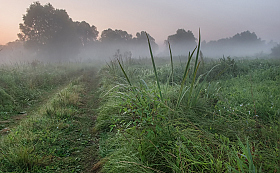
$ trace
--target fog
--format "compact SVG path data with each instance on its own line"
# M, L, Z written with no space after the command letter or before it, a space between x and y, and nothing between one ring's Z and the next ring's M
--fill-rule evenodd
M36 60L44 62L58 62L81 61L93 60L106 61L113 58L117 53L121 53L130 58L143 58L150 57L148 38L150 42L154 56L161 57L169 57L169 43L171 48L173 56L186 56L193 51L198 43L198 36L195 36L192 31L187 28L179 28L170 35L166 35L166 40L162 43L157 43L155 38L150 34L143 30L132 34L120 28L116 29L109 28L102 31L98 31L96 26L90 24L85 21L73 21L65 10L60 9L56 9L50 4L43 5L37 2L31 4L23 18L23 22L19 24L20 32L18 35L18 40L4 45L0 46L0 63L28 62ZM209 42L201 41L201 51L205 57L214 58L220 58L224 56L239 57L253 57L257 58L270 56L272 48L278 45L276 42L263 40L253 31L246 30L228 37L210 41ZM203 39L203 28L201 28L202 38Z
M95 41L90 43L85 46L77 48L68 44L62 46L58 49L50 48L50 50L36 51L33 49L28 49L24 46L24 42L20 41L11 42L5 45L0 46L0 60L1 64L9 64L17 62L30 62L34 60L38 60L43 62L80 61L94 60L105 61L114 58L115 54L119 52L127 57L134 58L136 59L150 57L148 42L146 41L140 44L131 42L107 42ZM260 40L257 42L251 42L247 40L240 42L232 42L229 38L208 42L202 41L201 44L201 51L204 57L215 58L220 58L224 56L239 57L245 57L258 58L270 56L271 49L278 44L275 42L265 42L264 40ZM178 44L171 44L171 48L173 56L185 56L195 48L195 45L187 45L183 43ZM152 45L152 50L155 57L169 57L169 49L167 43L159 46L154 42Z
M220 58L224 56L241 57L254 57L256 58L268 56L271 54L271 49L276 46L277 46L277 42L272 42L274 41L267 42L258 37L254 32L244 31L227 38L223 38L207 42L205 41L201 41L201 51L205 57L214 58ZM191 52L195 47L194 43L190 41L186 40L184 44L179 42L179 45L175 40L175 43L171 44L172 54L176 56L184 55L188 55L188 52ZM166 57L169 53L167 44L165 44L165 50L159 54ZM199 39L195 38L195 44L197 45L198 40Z

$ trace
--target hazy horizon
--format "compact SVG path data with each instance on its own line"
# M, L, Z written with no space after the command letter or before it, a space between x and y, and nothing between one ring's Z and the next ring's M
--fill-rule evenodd
M92 1L86 0L77 2L75 1L67 1L63 0L59 1L49 0L48 1L42 0L40 3L44 5L49 2L56 8L61 9L65 9L73 21L85 21L92 25L96 26L100 36L101 32L109 28L123 30L135 36L136 32L147 31L151 36L155 38L156 43L161 46L168 36L174 34L178 28L182 28L186 30L191 30L197 39L199 27L201 29L202 39L208 42L214 40L231 37L236 34L248 30L256 33L258 37L267 42L271 41L280 42L280 36L279 32L280 24L278 17L280 13L278 9L280 5L280 1L274 0L265 1L260 0L234 1L221 1L215 0L211 1L188 1L178 0L174 1L158 0L153 1L143 0L130 1L128 0L110 1L106 0L100 1ZM14 0L8 1L0 0L1 4L0 11L1 16L0 34L1 32L0 45L4 45L9 42L15 41L19 32L19 23L23 23L22 16L26 13L26 9L35 1L27 0L18 1Z

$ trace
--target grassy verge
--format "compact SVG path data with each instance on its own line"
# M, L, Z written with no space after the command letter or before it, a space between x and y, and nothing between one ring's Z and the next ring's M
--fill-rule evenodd
M29 64L1 65L0 70L0 121L10 121L13 116L26 112L27 109L33 105L43 100L45 95L57 88L68 83L73 79L80 75L86 67L83 63L72 63L50 64L45 64L37 62L34 62Z
M83 71L81 76L77 78L51 98L46 104L41 106L38 111L33 113L19 123L19 125L11 129L11 132L7 135L2 137L0 143L0 166L2 172L89 172L93 164L96 160L97 139L93 130L94 120L95 114L94 110L96 105L93 90L97 84L96 74L94 70L87 69Z
M279 149L280 135L279 126L280 122L279 81L279 70L280 62L276 60L246 60L247 67L243 66L244 62L237 63L231 58L218 60L218 64L207 64L198 59L199 54L197 53L195 59L191 60L192 55L196 55L194 51L183 64L174 62L160 67L156 67L152 56L152 67L146 68L142 66L130 64L120 60L112 61L100 71L101 78L102 103L100 107L96 127L100 132L100 142L99 153L104 159L102 172L276 172L280 170ZM206 77L212 78L210 83Z

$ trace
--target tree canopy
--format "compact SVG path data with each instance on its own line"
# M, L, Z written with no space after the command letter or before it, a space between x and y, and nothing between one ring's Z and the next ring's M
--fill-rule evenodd
M183 29L178 29L176 32L176 34L168 36L167 40L165 41L167 46L167 41L169 42L172 48L174 55L178 55L187 54L188 51L192 51L195 48L196 44L196 38L195 38L193 33L190 30L186 31Z
M110 27L109 29L102 31L101 37L100 40L102 42L108 42L106 43L110 42L112 43L123 42L121 43L127 42L132 40L132 35L127 33L127 31L119 30L115 29L117 30L112 30Z
M79 52L79 48L85 44L90 41L96 40L98 33L95 26L90 26L85 22L73 22L65 10L60 9L56 9L49 3L45 5L42 5L38 2L33 2L27 10L27 13L23 17L23 23L20 23L20 27L21 33L17 34L20 40L25 41L25 45L28 49L32 49L39 55L49 58L53 60L67 60L76 56Z
M75 22L76 27L78 36L79 36L82 46L86 46L87 44L91 42L96 41L99 33L97 30L97 29L94 25L90 26L87 22L83 21L81 22Z
M193 45L197 44L196 43L196 38L195 38L193 33L190 30L186 31L183 29L178 29L176 32L176 34L168 36L167 40L171 43L169 44L180 44L185 43Z

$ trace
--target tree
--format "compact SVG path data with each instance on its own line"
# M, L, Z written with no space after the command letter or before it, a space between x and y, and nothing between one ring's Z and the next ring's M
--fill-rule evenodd
M101 42L110 43L124 43L132 40L132 35L127 33L126 31L119 30L115 29L117 30L112 30L110 27L109 29L102 31L101 38L100 37Z
M192 51L195 48L196 44L196 38L195 38L193 33L190 30L186 31L183 29L178 29L176 32L176 34L168 36L167 40L165 41L167 46L167 41L169 42L173 50L172 52L176 55L183 54L187 54L188 51Z
M231 42L235 42L239 44L260 44L262 42L260 38L258 38L256 34L254 33L256 32L252 32L252 33L249 31L243 31L245 32L241 32L240 34L238 33L231 38L230 39Z
M99 32L98 32L96 27L92 25L91 27L87 22L83 21L81 22L75 22L76 26L77 33L80 39L82 46L86 46L89 43L97 40L97 35L98 37Z
M34 50L37 54L37 56L46 57L52 60L67 60L76 57L79 52L79 49L81 45L85 44L88 40L92 40L96 39L98 33L95 27L88 27L86 22L77 23L73 22L65 10L56 9L49 3L43 6L38 2L33 2L27 10L27 13L23 17L24 22L19 24L21 32L18 35L19 39L25 42L25 47Z
M133 38L133 46L138 47L140 47L142 49L143 47L146 48L148 47L148 43L147 36L148 34L148 37L150 41L151 45L153 49L153 50L157 50L158 49L158 45L156 44L155 40L151 35L146 32L144 31L140 31L142 32L137 32L136 35L137 36ZM147 33L147 35L145 34Z
M142 45L142 44L147 45L148 41L147 43L147 39L146 32L144 31L140 31L142 32L137 32L136 35L137 36L133 38L135 44ZM151 35L147 33L149 39L152 46L153 47L157 49L158 47L158 46L155 41L155 40Z

